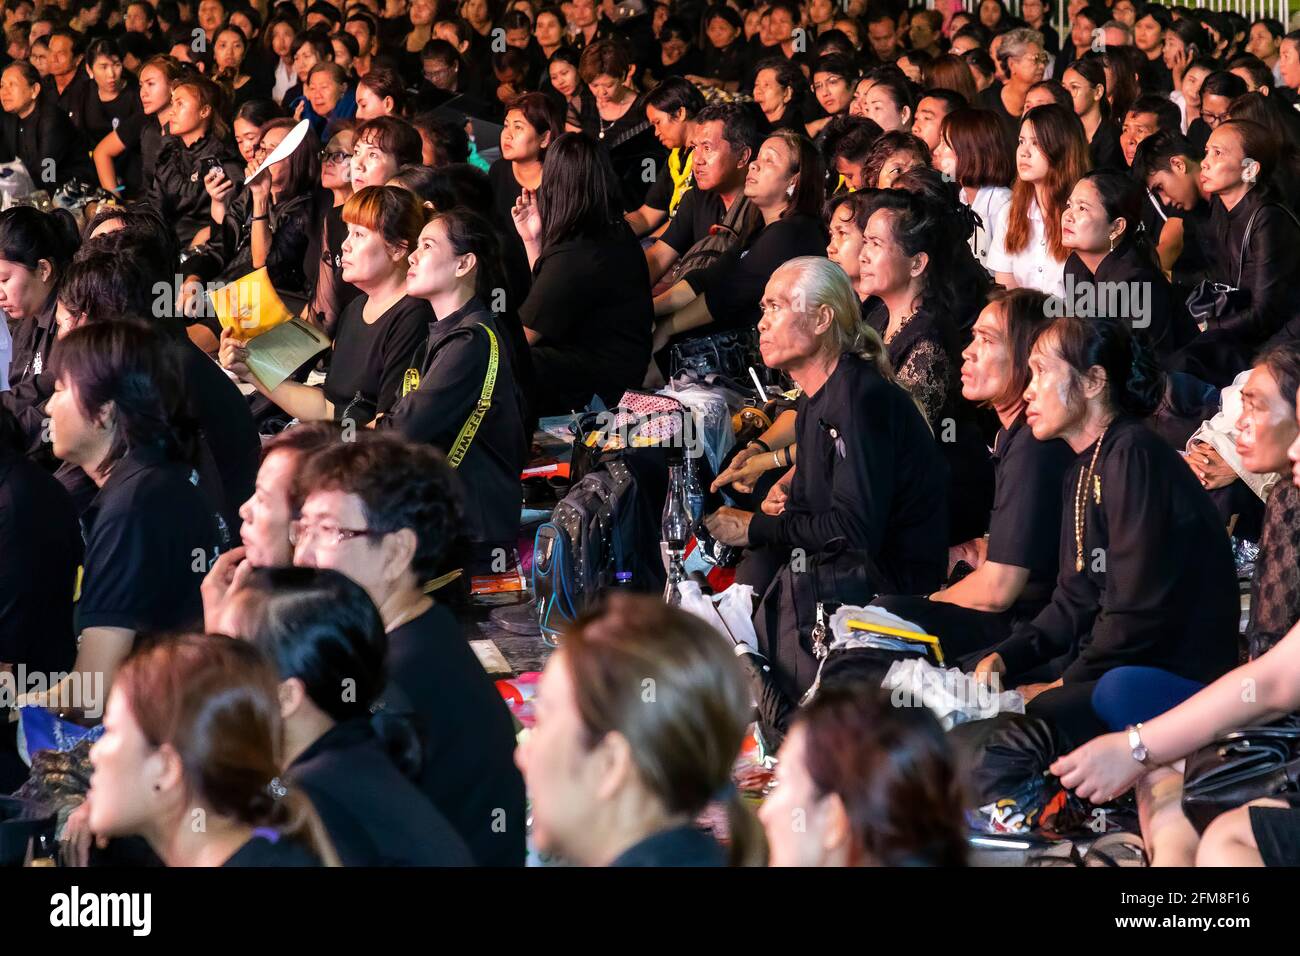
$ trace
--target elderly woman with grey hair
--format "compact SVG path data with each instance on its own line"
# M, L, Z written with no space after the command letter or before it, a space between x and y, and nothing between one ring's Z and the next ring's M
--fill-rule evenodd
M1046 52L1042 34L1034 29L1018 28L997 37L990 51L999 67L1000 81L992 84L979 94L976 105L994 112L1001 116L1011 129L1016 129L1030 88L1043 79L1050 58Z
M859 299L843 268L823 257L798 257L775 270L761 298L760 348L765 364L788 373L802 392L795 409L799 463L780 479L755 513L724 506L705 520L710 533L725 544L750 547L736 579L766 593L759 615L760 648L771 660L782 662L773 676L784 695L796 701L811 682L816 666L809 648L775 647L775 642L806 641L807 630L773 626L792 586L791 557L826 568L834 593L818 594L817 601L863 604L877 593L928 593L942 583L947 558L947 470L925 420L909 393L895 382L880 336L861 321Z

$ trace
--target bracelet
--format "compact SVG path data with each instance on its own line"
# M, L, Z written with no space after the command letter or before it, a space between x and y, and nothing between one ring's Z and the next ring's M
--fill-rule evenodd
M750 440L749 444L759 446L761 450L768 453L773 452L770 446L760 438L757 438Z
M774 463L774 468L780 468L781 466L778 452L773 452L772 456Z
M265 221L269 221L269 212L261 215L254 215L250 218L252 222Z

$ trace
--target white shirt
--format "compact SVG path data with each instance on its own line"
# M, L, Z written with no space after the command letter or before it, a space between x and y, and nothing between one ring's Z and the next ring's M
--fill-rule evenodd
M977 260L988 270L987 258L998 217L1011 200L1011 191L1008 187L990 186L978 187L974 198L967 204L980 219L969 240L970 247ZM966 194L963 188L961 195L964 203Z
M1181 124L1181 132L1186 135L1188 127L1187 104L1184 96L1181 91L1175 90L1169 94L1170 101L1176 104L1180 110Z
M272 98L279 104L287 91L297 83L297 76L291 65L286 65L283 60L278 58L275 73L275 79L272 91Z
M1004 206L997 217L994 233L985 264L990 273L1010 273L1018 287L1036 289L1049 294L1063 297L1065 292L1063 277L1064 259L1056 260L1049 251L1043 218L1035 198L1029 209L1030 235L1027 247L1016 254L1007 253L1004 244L1010 210L1010 202Z

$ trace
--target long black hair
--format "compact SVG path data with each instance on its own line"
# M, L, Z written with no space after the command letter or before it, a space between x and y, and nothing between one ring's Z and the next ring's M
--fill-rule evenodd
M386 683L384 662L388 644L382 618L364 588L334 570L302 567L255 568L238 593L243 615L241 635L259 648L274 664L281 680L297 677L314 705L336 722L368 720L403 773L410 777L419 772L421 750L418 738L409 722L385 714L371 715Z
M623 202L620 184L607 152L587 133L566 133L557 138L548 151L537 201L543 226L542 249L548 250L558 243L577 238L606 238L623 222Z

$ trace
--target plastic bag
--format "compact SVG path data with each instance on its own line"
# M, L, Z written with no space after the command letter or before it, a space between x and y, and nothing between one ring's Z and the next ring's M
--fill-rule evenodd
M891 692L891 702L896 706L926 706L937 716L946 731L969 721L987 719L1003 714L1024 714L1024 697L1019 691L996 692L989 684L957 668L941 669L920 657L894 662L885 676L881 686Z
M734 644L746 646L757 654L757 638L752 622L753 587L749 585L734 584L720 594L711 597L703 594L699 584L691 579L678 583L678 592L681 608L703 620Z
M735 443L735 436L731 426L731 411L725 396L721 390L701 385L685 385L671 383L660 392L677 400L692 413L694 427L688 438L693 446L701 446L713 473L719 473L724 459Z

